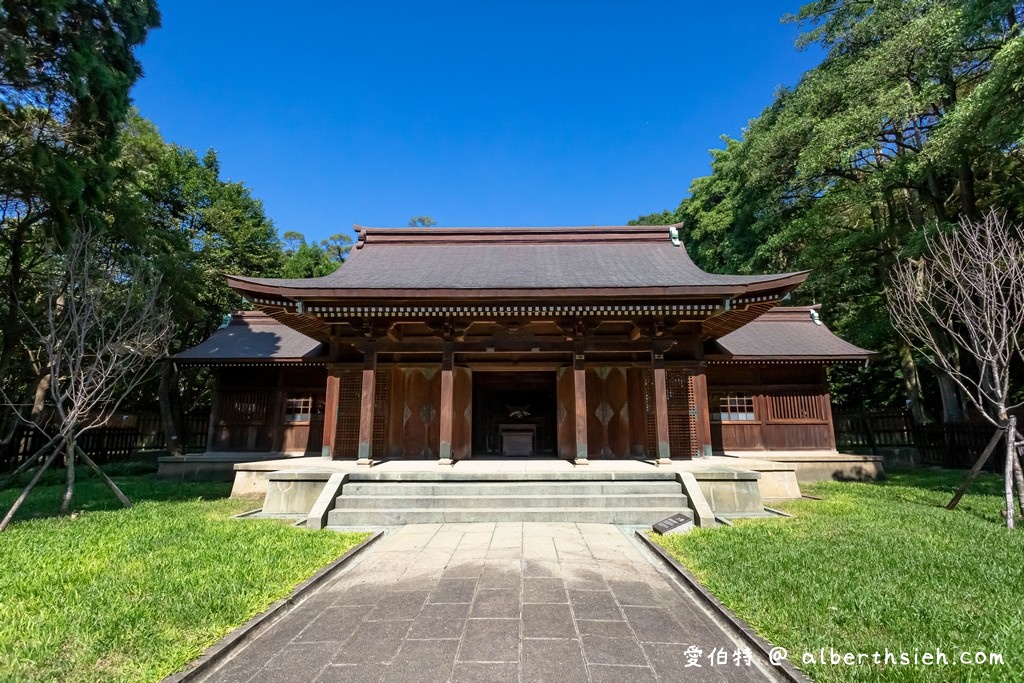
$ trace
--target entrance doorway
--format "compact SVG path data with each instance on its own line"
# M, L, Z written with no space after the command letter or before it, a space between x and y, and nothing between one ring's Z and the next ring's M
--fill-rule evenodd
M474 455L516 457L555 456L557 452L557 408L556 375L555 371L524 371L486 372L474 371L473 376L473 406L472 445Z

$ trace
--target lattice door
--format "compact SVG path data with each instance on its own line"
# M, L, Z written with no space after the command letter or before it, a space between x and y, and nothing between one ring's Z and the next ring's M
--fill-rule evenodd
M376 370L375 375L375 385L372 444L372 455L379 458L385 454L388 422L388 415L390 380L390 370Z
M666 369L666 379L670 450L671 457L690 458L697 453L696 434L696 417L694 408L692 375L687 370L673 369Z
M696 434L696 416L693 410L693 382L691 374L687 370L677 369L666 369L666 379L670 457L691 458L697 453ZM657 423L654 373L653 369L644 369L642 374L644 410L646 429L644 449L646 457L657 457Z
M340 372L340 382L338 408L338 415L335 444L335 453L341 458L356 457L358 450L359 422L361 395L361 371L354 370Z

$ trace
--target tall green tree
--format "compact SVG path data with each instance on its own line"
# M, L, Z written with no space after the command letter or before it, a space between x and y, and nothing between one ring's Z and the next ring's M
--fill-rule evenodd
M791 19L804 28L800 45L818 44L826 51L823 63L804 74L797 86L782 90L739 140L726 140L726 148L713 152L712 175L692 181L690 193L673 214L641 217L642 222L684 221L684 237L697 262L707 269L740 272L809 268L814 272L797 297L825 303L825 315L837 331L858 344L882 351L881 361L857 381L860 408L902 403L902 395L923 420L925 383L937 383L946 418L956 418L959 401L949 377L915 354L893 334L883 297L896 261L920 253L924 231L965 218L972 219L993 206L1003 207L1014 221L1024 210L1021 167L1024 136L1024 37L1020 36L1024 5L1010 0L820 0L806 5ZM853 405L848 372L833 373L833 393Z
M148 31L160 22L154 0L120 0L116 2L96 2L92 0L42 0L38 2L3 2L0 6L0 282L0 382L9 393L25 396L25 403L32 403L32 384L38 397L43 370L23 341L29 338L21 312L38 310L42 292L40 275L48 248L65 245L76 229L117 229L104 219L104 207L115 182L120 128L129 111L129 90L142 72L133 50L144 41ZM10 436L10 428L0 438Z
M331 274L343 263L351 247L351 238L343 234L334 234L330 238L317 242L307 243L303 234L293 231L289 231L284 234L283 242L284 260L281 272L283 277L292 278L312 278Z

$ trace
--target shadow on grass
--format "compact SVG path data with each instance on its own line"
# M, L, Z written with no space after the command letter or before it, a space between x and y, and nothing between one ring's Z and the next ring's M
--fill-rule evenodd
M157 480L154 469L147 462L127 461L102 466L103 470L134 504L145 501L160 502L179 502L199 499L212 500L230 497L231 484L223 482L188 482ZM40 482L32 491L15 516L14 521L57 516L65 489L65 471L61 469L46 472ZM71 507L71 514L94 511L123 509L122 505L103 481L90 470L78 467ZM31 478L31 473L26 473L0 490L0 514L5 514Z
M897 502L935 510L945 508L964 479L967 471L935 468L898 469L887 474L886 479L875 482L860 482L852 483L824 482L809 486L809 491L826 498L851 495L870 506L872 500ZM952 514L968 514L992 523L1000 523L1003 500L1003 478L993 473L983 472L978 474Z
M966 476L967 470L954 470L934 468L895 471L889 474L886 480L878 483L883 486L899 486L912 487L944 494L948 493L951 498ZM1003 491L1003 482L1002 477L996 474L982 471L978 474L968 490L968 494L973 494L989 496L1001 496Z

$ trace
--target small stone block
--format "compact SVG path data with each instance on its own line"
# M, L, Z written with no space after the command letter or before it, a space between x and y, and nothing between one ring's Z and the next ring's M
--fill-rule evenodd
M683 513L679 513L656 523L652 527L655 532L661 535L670 535L689 532L693 527L693 519Z

